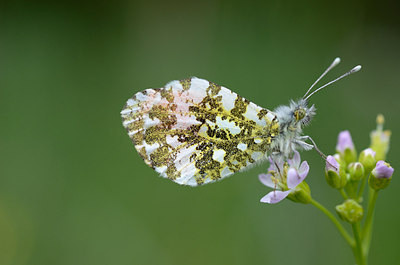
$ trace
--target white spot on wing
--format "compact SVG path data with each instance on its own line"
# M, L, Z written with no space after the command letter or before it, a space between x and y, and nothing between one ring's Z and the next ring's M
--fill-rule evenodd
M228 89L224 87L221 87L221 89L217 95L220 96L222 96L222 104L224 108L228 111L229 111L234 108L234 104L237 97L237 94Z
M178 141L178 136L175 136L173 137L169 135L168 136L167 134L166 139L167 144L174 148L175 148L179 147L182 143Z
M185 167L187 167L191 164L194 164L190 161L190 157L196 150L197 144L195 145L193 145L186 148L183 148L177 153L175 161L175 166L178 171L181 171L182 169L181 175L183 175Z
M122 115L126 115L132 112L136 112L140 109L137 107L130 107L125 109L124 109L119 113Z
M129 124L134 122L135 121L139 119L132 119L130 120L126 120L123 122L123 126L125 127Z
M247 109L245 113L242 115L245 117L256 122L257 124L262 125L260 120L259 119L257 115L261 108L254 104L255 103L250 103L247 107ZM265 122L264 120L264 124L265 126Z
M127 104L128 106L132 106L136 104L138 102L134 101L131 97L129 100L128 98Z
M247 144L243 143L239 143L237 146L237 148L241 150L241 151L245 151L247 148Z
M146 97L142 92L139 92L135 94L137 100L140 101L145 101L147 99L147 95Z
M143 118L144 121L143 128L147 129L148 128L154 126L158 124L160 124L160 120L157 118L151 119L147 116L149 115L144 115Z
M191 83L190 90L194 91L199 90L203 90L205 91L209 86L209 81L202 79L194 77L191 79Z
M149 93L151 96L151 100L153 104L151 105L155 105L157 102L158 104L161 99L161 95L158 91L156 94L154 90L153 89L153 93ZM147 100L149 100L148 98Z
M228 169L230 168L226 167L221 171L221 177L225 177L230 175L234 173Z
M178 80L175 80L170 82L164 87L168 89L168 88L172 87L173 90L182 91L183 89L182 85L181 84Z
M131 131L129 131L128 135L131 136L139 132L140 130L141 132L140 128L139 130Z
M220 149L218 149L214 150L214 151L212 159L221 163L224 162L224 157L226 153L224 150Z
M194 186L198 185L194 178L196 171L197 170L194 164L192 163L190 164L188 164L185 168L184 167L180 173L182 175L174 181L180 184Z
M200 128L198 133L201 134L203 134L207 132L208 128L206 125L202 125Z
M147 156L148 155L149 155L153 152L160 146L159 143L155 143L151 145L149 145L144 141L143 140L143 145L145 148Z
M223 120L222 121L221 117L217 116L216 119L216 123L219 127L219 128L223 129L227 129L234 135L240 133L241 130L240 127L236 126L234 122L229 122L227 119Z
M161 167L155 167L155 171L161 174L165 175L166 174L162 174L166 172L167 168L167 166L163 166Z

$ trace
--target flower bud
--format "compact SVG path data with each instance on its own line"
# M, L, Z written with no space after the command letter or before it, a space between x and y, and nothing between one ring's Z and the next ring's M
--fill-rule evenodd
M375 190L378 190L386 188L390 183L394 170L390 165L390 164L382 160L377 162L376 167L373 169L369 178L369 186Z
M338 140L336 148L336 150L340 155L343 160L348 164L356 161L357 155L351 136L349 131L346 130L339 133Z
M375 166L376 162L375 158L376 152L371 149L372 148L367 148L361 152L359 158L359 162L363 164L364 167L366 172L370 172Z
M363 216L363 210L362 206L352 199L348 199L350 200L346 200L343 204L339 205L336 206L336 210L341 219L352 224L357 222L361 220Z
M370 148L372 148L376 153L375 159L377 160L377 161L386 159L386 155L389 149L389 145L390 141L391 131L387 130L383 131L384 120L384 116L380 113L377 117L377 126L376 130L372 131L370 134L371 141Z
M346 185L347 181L346 173L334 157L329 155L326 160L326 164L325 173L326 179L329 185L337 189L343 188Z
M294 188L287 198L295 202L298 202L306 204L310 203L312 199L310 189L308 184L304 181L303 181Z
M358 181L362 179L364 177L365 169L364 171L364 166L359 162L353 162L355 163L351 163L348 167L348 170L350 175L350 179L354 181Z

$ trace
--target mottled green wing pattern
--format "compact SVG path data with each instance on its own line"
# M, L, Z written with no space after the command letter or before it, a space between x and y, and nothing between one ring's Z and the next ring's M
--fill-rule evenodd
M164 177L170 179L179 184L195 186L215 181L230 175L260 160L265 159L273 139L279 132L279 126L273 113L252 103L226 88L220 86L206 80L195 78L169 82L165 87L158 89L147 89L134 95L127 103L121 112L123 123L138 152L145 162Z

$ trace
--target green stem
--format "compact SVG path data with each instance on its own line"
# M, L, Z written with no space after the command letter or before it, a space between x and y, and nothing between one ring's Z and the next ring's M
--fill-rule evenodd
M355 248L355 254L358 265L366 265L366 258L363 253L363 248L361 238L361 234L359 221L358 223L352 224L352 227L356 244L354 248Z
M361 185L357 195L357 201L360 202L360 200L363 194L367 178L368 177L364 177L361 183Z
M349 198L356 199L357 195L358 181L354 181L350 180L347 184L345 188L345 192L346 191Z
M360 202L362 201L360 201L363 195L364 190L371 171L368 172L366 172L364 178L363 178L361 183L360 188L357 195L357 201Z
M348 198L348 196L346 192L342 187L340 190L339 188L339 191L344 199L347 200Z
M320 210L332 221L348 244L353 248L355 244L353 239L343 227L339 221L334 217L332 213L319 203L313 199L311 201L312 206L313 205Z
M374 210L378 194L378 191L371 189L370 188L369 192L370 196L368 206L367 214L362 235L363 241L363 250L366 255L367 258L368 256L370 245L372 234L372 227L374 214Z

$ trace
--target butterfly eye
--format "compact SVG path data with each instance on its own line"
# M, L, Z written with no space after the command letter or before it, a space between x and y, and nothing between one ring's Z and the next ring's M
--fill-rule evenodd
M306 115L306 111L302 108L298 108L300 109L296 109L294 112L294 116L296 120L297 121L302 120Z

